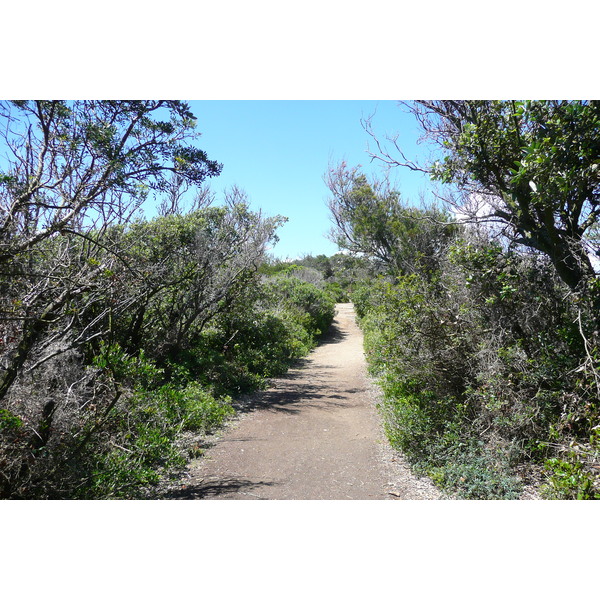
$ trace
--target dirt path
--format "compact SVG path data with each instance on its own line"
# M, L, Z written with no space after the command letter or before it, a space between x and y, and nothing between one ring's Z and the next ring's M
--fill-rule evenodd
M431 482L413 477L401 458L388 446L377 411L378 391L367 376L362 344L362 333L356 324L353 305L338 303L331 335L298 366L283 378L274 380L269 390L254 395L249 409L220 434L204 457L189 464L186 480L169 496L173 498L203 499L435 499L441 496Z

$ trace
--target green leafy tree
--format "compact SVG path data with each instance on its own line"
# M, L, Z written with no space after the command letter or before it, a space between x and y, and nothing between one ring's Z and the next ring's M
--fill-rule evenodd
M356 168L350 168L344 163L329 170L325 179L331 194L329 205L334 225L330 237L338 246L355 254L368 257L378 262L383 268L397 275L419 272L423 274L435 270L439 257L457 229L443 212L433 208L423 210L409 206L403 202L398 191L385 182L369 179Z
M425 167L406 158L394 137L390 147L378 142L378 157L389 167L399 166L428 173L446 186L444 195L459 219L476 227L465 226L450 248L436 278L400 277L395 284L371 286L357 295L357 312L361 316L371 365L383 375L389 439L416 461L423 464L437 483L466 497L514 497L514 466L543 460L549 497L598 498L596 429L599 397L598 340L600 305L598 224L600 215L600 103L595 101L420 101L405 104L421 124L426 139L433 141L440 153Z
M258 268L263 258L267 244L276 240L275 230L282 224L282 217L265 218L250 211L242 196L234 195L225 207L209 207L183 215L169 215L146 222L134 224L123 238L122 246L130 248L127 267L121 266L119 271L124 282L123 294L132 300L120 314L117 333L124 346L134 352L141 347L146 348L149 355L159 359L190 347L209 321L217 314L223 311L244 288L254 285ZM131 277L126 268L135 269L136 277Z
M85 313L97 311L96 301L112 284L115 264L122 260L108 233L110 226L128 223L140 204L153 193L163 194L174 176L195 186L220 172L221 166L192 144L199 135L195 132L195 120L187 104L177 101L25 101L0 103L0 140L3 149L0 165L0 241L1 313L3 369L0 375L0 400L6 395L34 348L46 337L63 341L62 349L83 343L98 332L90 330L67 341L69 331Z
M600 256L600 245L592 234L600 216L600 101L443 101L417 101L407 105L422 126L426 139L434 141L444 156L423 169L395 152L382 151L379 156L389 165L400 165L429 172L436 180L458 186L458 202L461 211L475 221L495 221L504 226L504 232L515 243L548 255L559 276L570 289L583 295L592 295L595 310L600 309L598 278L589 256Z

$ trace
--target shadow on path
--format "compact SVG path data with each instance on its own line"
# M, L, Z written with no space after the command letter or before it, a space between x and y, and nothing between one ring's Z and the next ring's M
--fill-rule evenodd
M229 494L236 493L250 496L254 498L260 498L260 489L277 484L273 482L255 481L246 479L227 477L226 478L214 479L209 481L191 482L180 489L172 490L166 493L163 497L165 499L175 499L186 500L220 498L225 494Z
M339 328L335 322L333 322L328 331L321 337L319 345L323 345L340 343L345 340L349 336L348 332L343 331Z
M266 390L244 395L233 401L237 413L249 413L258 410L271 410L282 411L291 414L299 412L300 408L295 406L302 401L303 406L311 405L324 410L345 407L349 406L347 401L348 395L362 391L355 388L350 389L332 389L328 380L328 370L335 370L336 367L321 365L312 368L310 382L303 381L307 378L307 368L311 362L311 357L297 359L290 367L290 371L281 377L270 380L270 388ZM348 333L340 330L334 322L326 334L322 337L318 347L340 344L348 337Z

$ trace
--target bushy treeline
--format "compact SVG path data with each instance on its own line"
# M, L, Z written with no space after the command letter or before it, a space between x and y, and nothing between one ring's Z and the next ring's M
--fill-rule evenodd
M260 219L240 204L226 208L211 208L132 224L108 233L119 252L118 260L97 247L92 258L85 251L86 240L53 239L41 245L35 261L40 274L50 272L52 262L64 252L63 244L72 244L71 252L79 259L68 267L78 272L91 263L103 266L93 293L70 303L30 348L29 356L2 402L2 497L90 498L137 495L169 468L184 464L193 449L194 436L205 434L232 414L231 397L263 387L267 378L283 374L292 360L306 354L333 320L333 299L314 286L289 275L262 278L258 273L266 239L272 235L274 224ZM23 282L5 280L5 297L15 303L23 292ZM85 344L72 343L85 335Z
M286 273L291 274L295 277L312 284L334 296L336 302L344 303L351 301L350 296L352 292L361 282L374 276L380 269L376 264L362 257L342 253L338 253L332 256L320 255L307 255L294 260L283 260L269 257L261 267L261 272L265 274L275 274Z
M438 271L426 279L415 274L398 276L393 282L383 277L357 293L354 298L365 334L365 345L372 372L380 378L385 395L383 407L389 440L410 459L417 469L430 475L439 486L466 498L518 498L525 484L543 480L547 497L572 498L595 498L600 493L597 469L599 455L597 371L586 366L585 343L579 331L579 322L590 318L565 301L566 290L546 262L537 257L505 251L489 239L459 235L448 248Z
M592 344L597 316L592 303L571 293L548 258L539 252L525 251L486 227L457 223L448 212L432 207L414 208L403 205L398 196L372 187L364 176L343 166L337 175L346 186L334 185L334 191L340 192L335 207L346 231L340 231L339 243L367 256L384 270L351 294L365 337L365 347L370 369L380 382L385 396L381 407L391 445L402 451L418 472L428 474L443 489L464 499L518 499L528 483L534 485L548 498L600 498L600 372L597 347ZM368 216L378 212L386 215L376 223Z
M221 207L210 207L201 188L192 208L181 210L183 194L221 168L196 149L181 144L195 123L183 103L157 102L31 102L2 104L5 144L13 156L1 173L0 265L2 369L0 373L0 498L102 498L143 496L148 487L190 458L202 437L234 412L232 398L263 386L269 377L283 374L292 361L308 352L333 319L334 300L323 291L290 275L267 277L259 273L268 245L274 242L281 217L266 218L250 210L241 191L232 190ZM150 220L141 218L134 208L152 192L161 200L162 215Z

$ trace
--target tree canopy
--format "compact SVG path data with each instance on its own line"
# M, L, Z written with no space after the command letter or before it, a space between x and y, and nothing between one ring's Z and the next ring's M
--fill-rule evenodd
M600 256L600 247L592 235L600 215L600 101L463 101L418 101L408 105L420 123L427 139L436 143L444 156L426 167L435 180L458 185L461 211L468 212L468 206L476 207L468 215L474 220L492 220L501 222L514 243L529 247L548 256L560 277L573 291L597 294L597 278L589 255ZM404 158L396 159L384 152L382 157L387 163L416 167Z
M421 209L409 205L401 198L400 193L384 181L370 180L357 168L350 168L344 163L328 170L326 177L326 182L331 193L329 205L334 225L330 236L340 247L353 253L370 257L378 261L393 272L397 274L431 270L441 250L452 236L455 230L444 212L433 207Z
M195 186L220 172L221 166L192 144L198 138L194 117L186 103L177 101L83 101L21 101L0 103L0 141L4 149L0 164L0 258L2 290L1 318L6 338L13 341L6 346L5 368L0 375L0 399L6 394L34 347L49 327L69 315L64 333L87 313L93 313L97 303L113 280L114 262L123 260L124 249L118 246L113 227L129 223L138 206L152 193L163 194L174 175ZM80 345L98 332L85 328L76 339ZM100 314L108 315L109 307L104 305ZM95 322L101 321L102 315L95 315Z

